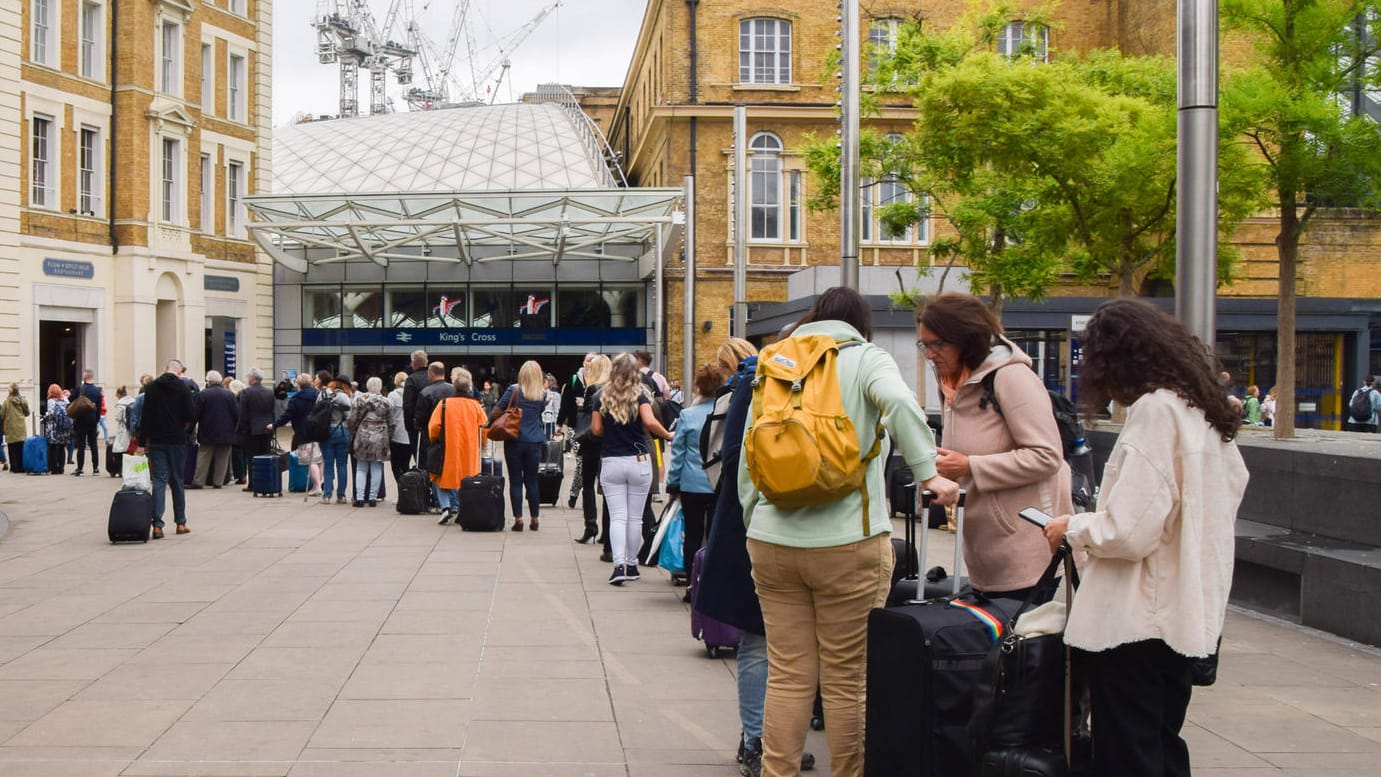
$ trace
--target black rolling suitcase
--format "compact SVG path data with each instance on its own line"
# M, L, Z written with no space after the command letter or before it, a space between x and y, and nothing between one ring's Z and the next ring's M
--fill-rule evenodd
M463 479L459 488L456 524L466 531L501 531L504 527L504 509L503 504L504 478L481 474Z
M555 506L560 500L560 492L564 474L563 445L562 440L554 440L547 443L543 458L539 465L538 473L539 493L539 503Z
M111 477L120 477L122 474L122 462L123 452L115 452L112 444L108 442L106 445L105 461L107 474Z
M252 458L249 474L249 484L254 497L281 497L283 493L283 482L281 466L281 455L258 455Z
M117 491L113 498L108 520L108 537L111 542L149 542L153 517L153 501L151 492L135 489Z
M1036 750L1001 750L984 753L978 765L978 777L1067 777L1070 771L1063 753L1056 749L1038 749Z
M886 607L895 607L910 601L958 595L968 588L968 578L962 575L962 545L965 493L961 490L956 512L955 550L952 576L942 566L926 570L929 530L919 528L916 513L912 513L905 521L904 540L892 539L895 562L892 587L886 601ZM922 491L922 516L932 507L940 507L931 504L933 496L930 491ZM914 492L916 485L912 483L907 486ZM918 595L918 585L924 586Z
M982 665L1004 630L1008 619L1022 603L1018 600L983 598L970 592L955 596L955 580L943 584L944 596L914 602L918 576L908 581L900 581L888 597L900 596L901 604L873 610L868 619L867 699L864 772L867 777L974 777L978 761L967 729ZM961 558L960 534L956 538L956 565ZM966 496L960 491L960 505Z

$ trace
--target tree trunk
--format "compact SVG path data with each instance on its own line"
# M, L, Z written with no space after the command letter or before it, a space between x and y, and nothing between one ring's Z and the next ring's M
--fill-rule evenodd
M1281 228L1277 238L1279 266L1279 291L1277 321L1276 415L1273 424L1273 434L1276 439L1294 438L1296 423L1296 285L1298 250L1300 234L1297 208L1295 204L1295 191L1280 190Z

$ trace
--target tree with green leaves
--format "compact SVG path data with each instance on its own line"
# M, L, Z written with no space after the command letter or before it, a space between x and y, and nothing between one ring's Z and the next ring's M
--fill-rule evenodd
M940 32L907 25L894 50L876 69L875 91L904 83L921 116L903 143L864 145L863 167L890 171L927 197L958 235L936 241L931 253L964 261L973 273L973 287L1000 306L1003 293L1041 299L1064 272L1086 282L1112 277L1123 295L1131 295L1146 276L1173 276L1175 217L1175 78L1173 62L1161 57L1126 57L1115 51L1069 52L1049 63L1031 42L1009 57L994 52L994 40L1014 16L1011 8L995 6ZM1224 143L1221 178L1222 225L1228 230L1262 205L1261 176L1240 144ZM833 171L813 163L835 149L821 144L810 157L823 185ZM1235 254L1224 240L1219 277L1226 277ZM1026 13L1027 26L1042 24L1045 16ZM900 209L887 215L903 220L908 214ZM927 215L912 207L911 219Z
M1381 208L1381 86L1381 0L1222 0L1219 13L1225 28L1245 36L1249 42L1246 67L1234 68L1225 82L1222 103L1224 126L1250 139L1265 162L1279 215L1279 230L1276 240L1279 271L1277 374L1277 413L1273 428L1276 438L1293 438L1295 428L1296 346L1296 287L1300 240L1321 207Z

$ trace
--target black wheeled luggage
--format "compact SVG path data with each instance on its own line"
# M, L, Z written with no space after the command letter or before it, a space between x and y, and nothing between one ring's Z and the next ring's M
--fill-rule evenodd
M429 505L430 480L426 472L420 469L410 469L402 474L398 479L398 491L396 509L398 513L408 515L417 515L427 513Z
M458 502L456 524L466 531L501 531L504 527L504 511L503 500L504 482L503 478L482 474L462 479L458 493Z
M978 761L967 729L981 669L993 645L999 640L1008 620L1021 604L1018 600L984 598L970 592L959 595L953 580L942 585L943 591L936 599L925 595L932 590L923 588L918 602L916 594L924 554L914 574L898 582L889 594L889 606L871 611L868 621L867 698L864 774L868 777L974 777ZM958 512L959 532L956 536L956 569L961 561L962 507L967 494L960 490ZM921 530L920 553L926 552L926 531ZM923 505L929 506L931 494L923 494Z
M150 538L153 516L153 498L150 492L134 489L117 491L113 498L108 520L108 537L111 543L130 541L147 542Z
M112 443L107 442L105 449L105 466L107 474L111 477L120 477L122 473L122 464L123 452L116 452Z
M249 484L254 497L281 497L283 493L283 480L280 465L281 459L279 455L260 455L252 458L249 475Z
M548 442L538 469L539 503L555 506L560 500L560 492L564 474L563 440L554 440Z
M942 566L926 570L929 530L921 527L914 512L905 520L904 540L892 539L895 561L893 581L885 606L894 607L911 601L956 596L968 588L968 578L962 575L962 545L965 493L961 490L956 512L955 554L953 563L954 575L949 575ZM932 506L933 494L923 490L921 501L921 515L925 515ZM909 484L908 488L914 490L916 484Z
M982 755L978 769L978 777L1066 777L1069 771L1064 754L1058 749L1013 749L988 752Z

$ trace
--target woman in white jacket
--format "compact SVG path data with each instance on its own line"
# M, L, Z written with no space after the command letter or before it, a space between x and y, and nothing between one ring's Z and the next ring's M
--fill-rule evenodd
M1249 475L1234 441L1241 417L1218 386L1211 352L1178 321L1147 303L1119 298L1098 306L1084 333L1080 385L1085 405L1099 408L1111 399L1128 406L1126 422L1105 468L1096 511L1055 518L1045 529L1053 550L1063 541L1089 554L1082 581L1072 604L1065 638L1090 668L1095 774L1123 777L1187 777L1190 773L1188 749L1180 735L1191 692L1191 660L1214 653L1223 625L1234 560L1234 521Z

